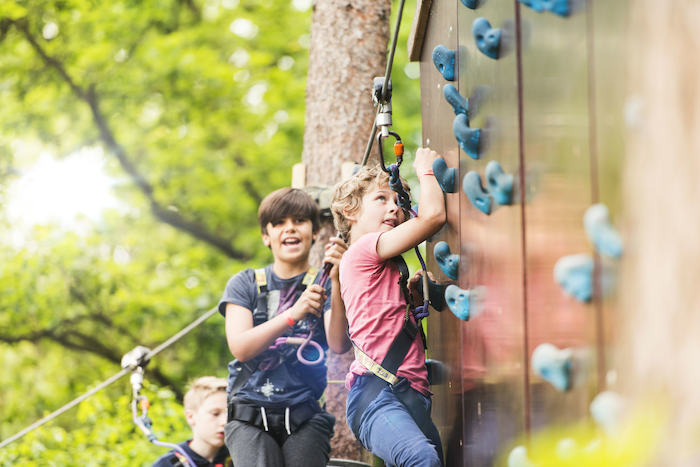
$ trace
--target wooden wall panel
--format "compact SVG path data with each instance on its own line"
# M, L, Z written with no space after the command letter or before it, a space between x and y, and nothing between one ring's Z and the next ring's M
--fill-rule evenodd
M525 207L525 219L528 331L528 356L541 343L550 343L559 348L571 348L586 356L585 361L592 370L575 388L567 392L561 392L535 374L530 374L530 421L533 430L552 425L570 423L585 418L595 389L590 383L595 376L595 314L591 304L584 304L565 294L552 278L556 261L567 255L593 252L585 234L582 221L584 213L591 203L591 183L589 137L587 37L587 15L579 11L566 19L548 12L539 13L521 5L521 23L523 34L522 77L524 145L528 195Z
M625 137L628 126L634 127L639 110L640 101L638 97L628 95L626 89L628 82L625 55L629 4L627 0L608 2L590 0L589 29L593 31L589 60L593 63L592 84L592 109L595 113L595 127L591 139L596 143L592 155L595 159L596 176L592 185L592 201L603 203L609 208L613 224L619 226L622 207L622 170L625 151ZM600 354L598 359L599 389L615 389L617 380L617 369L612 366L613 356L617 349L614 341L617 319L619 282L604 296L597 296L595 305L598 316L598 334ZM602 259L616 277L620 272L619 261ZM601 283L599 276L597 280L599 291ZM627 113L629 124L624 120Z
M492 212L488 216L472 205L460 187L461 264L459 286L465 289L480 290L484 297L479 300L478 314L465 323L461 323L463 358L462 376L464 416L464 465L490 465L501 448L524 432L523 403L524 384L523 373L523 270L520 210L518 204L499 206L492 200ZM490 161L497 161L505 171L517 179L519 168L518 115L516 60L514 41L515 11L513 1L488 1L476 10L468 9L458 1L459 57L459 92L470 98L471 105L481 102L471 119L470 127L482 129L481 157L476 160L461 152L460 157L460 182L469 171L477 172L486 186L485 168ZM473 22L480 17L486 18L493 28L502 28L501 57L496 60L485 55L476 46L472 30Z
M458 146L452 134L452 107L442 98L442 89L447 82L432 63L431 55L434 47L441 44L451 49L456 49L458 40L456 26L457 2L433 1L424 38L420 68L423 133L423 144L443 155L449 167L456 167L458 163ZM454 318L449 311L438 313L433 311L428 322L428 357L445 363L450 369L448 381L441 385L436 385L431 388L434 393L433 402L433 419L440 432L448 465L463 465L460 457L463 436L462 432L461 361L462 352L459 326L455 326ZM448 225L429 242L426 249L429 268L440 281L447 280L435 263L432 251L436 241L448 241L454 252L459 250L459 195L450 193L447 197Z
M487 466L518 442L546 427L576 424L589 418L589 403L599 391L615 384L615 369L611 367L616 303L615 293L583 303L566 294L553 279L554 264L563 256L595 252L583 229L583 215L590 205L599 201L609 206L614 222L620 210L620 185L626 114L633 116L634 99L625 95L624 48L628 2L572 2L579 7L568 19L549 12L538 13L514 0L482 0L476 10L467 9L460 0L433 0L421 54L421 90L424 143L444 155L449 167L459 167L459 193L447 194L448 224L427 246L429 267L442 281L449 281L438 269L431 251L436 241L445 239L460 258L459 288L482 290L476 315L464 323L448 311L433 314L429 321L429 356L447 363L452 370L448 383L434 388L433 417L442 434L449 465ZM454 113L442 94L446 81L431 62L432 49L440 43L457 52L457 80L453 83L464 97L481 96L479 109L471 117L471 128L481 128L486 141L478 161L461 151L452 132ZM462 178L472 169L483 177L488 161L496 160L516 181L514 205L496 207L489 216L475 209L462 190ZM532 371L530 360L533 350L543 342L575 350L579 369L573 390L561 392ZM478 51L472 32L473 21L481 16L502 30L504 45L497 61ZM523 173L525 199L518 198L520 173Z

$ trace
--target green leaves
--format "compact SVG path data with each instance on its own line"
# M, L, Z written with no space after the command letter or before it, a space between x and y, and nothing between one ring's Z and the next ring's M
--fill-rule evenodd
M6 438L118 372L120 357L138 344L154 348L218 303L228 277L246 267L261 265L272 258L261 242L255 215L260 201L268 192L290 183L292 165L300 161L304 131L305 90L311 11L298 12L288 0L205 0L197 1L163 0L99 2L84 0L0 1L0 207L0 336L1 392L0 439ZM149 465L166 450L150 444L131 422L128 383L124 380L84 402L78 409L5 448L0 465ZM70 229L53 224L36 227L17 239L17 228L5 221L6 187L46 152L61 160L87 146L103 148L122 208L104 211L100 219L84 219ZM190 435L178 402L188 379L205 374L225 376L230 353L225 340L223 319L217 314L160 355L145 368L155 430L165 441L180 442ZM409 81L403 72L406 53L399 48L394 67L394 119L410 154L416 143L410 135L421 132L417 81ZM410 22L405 16L401 33L406 37ZM56 193L38 192L37 197L49 199Z
M130 401L128 395L119 395L116 391L98 392L75 409L72 427L65 428L52 422L29 434L20 442L4 447L0 466L29 465L46 465L66 467L79 466L149 466L160 456L166 453L168 449L150 443L145 435L132 423ZM152 405L148 415L152 419L154 432L158 440L173 443L177 443L191 438L191 431L185 420L183 407L176 402L173 392L146 387L143 393L149 397ZM116 383L125 389L127 385Z
M17 20L24 17L27 13L27 9L16 2L8 0L9 1L3 1L0 5L0 18L4 18L12 20Z

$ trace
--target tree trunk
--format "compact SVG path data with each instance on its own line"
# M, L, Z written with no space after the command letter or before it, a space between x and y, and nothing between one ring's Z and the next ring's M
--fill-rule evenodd
M372 103L372 77L384 75L389 34L390 0L318 0L315 4L312 19L308 77L306 95L306 122L302 160L307 166L307 180L309 185L333 185L339 180L341 164L346 161L361 162L376 110Z
M332 186L339 181L343 162L351 161L360 163L371 131L376 110L372 102L372 79L376 76L384 76L388 40L391 0L316 0L313 10L306 101L306 120L302 160L306 166L306 178L308 186ZM345 404L347 392L342 382L352 359L352 351L343 355L329 354L329 383L327 391L327 409L336 416L335 436L332 441L331 457L369 461L370 457L356 440L348 428L345 418ZM325 221L312 259L318 264L322 258L323 246L334 230L330 221Z

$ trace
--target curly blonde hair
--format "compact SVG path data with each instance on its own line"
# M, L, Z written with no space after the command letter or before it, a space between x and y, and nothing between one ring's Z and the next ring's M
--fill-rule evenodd
M333 215L335 227L342 238L349 242L352 240L349 237L351 223L344 214L347 213L355 213L360 209L363 196L374 187L388 186L389 182L389 175L378 166L363 166L353 176L346 180L337 184L335 187L333 199L331 203L331 211ZM401 180L405 190L410 196L410 189L405 179L402 176ZM408 213L404 213L405 220L409 217Z

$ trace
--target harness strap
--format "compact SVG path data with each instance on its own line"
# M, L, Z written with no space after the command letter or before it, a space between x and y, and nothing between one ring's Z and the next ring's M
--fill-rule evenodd
M268 286L265 268L259 268L254 270L256 283L258 291L258 295L256 303L256 308L253 313L254 326L256 326L268 320ZM318 273L317 269L311 266L307 271L303 278L299 288L302 291L306 289L309 285L313 283Z
M302 280L302 284L304 285L304 290L309 285L313 283L318 273L317 269L313 267L310 267Z
M383 367L366 354L353 342L353 345L355 357L358 361L375 375L391 385L398 383L398 377L394 374Z
M380 364L375 361L370 357L351 340L354 348L355 358L367 369L381 379L392 385L396 384L398 380L396 373L405 358L419 331L421 335L424 346L425 346L425 339L422 328L419 321L415 322L411 320L411 303L410 294L408 290L408 267L403 259L400 255L391 259L397 266L401 276L399 284L407 304L403 325L401 329L394 339L386 355Z
M255 269L255 278L258 291L258 296L256 302L256 308L253 313L254 327L264 322L268 319L268 299L267 281L265 269L261 268L262 269Z
M407 309L407 315L401 330L394 339L386 355L380 364L375 361L364 352L353 342L355 357L364 367L377 376L391 385L395 384L398 380L396 373L404 359L418 332L418 325L410 320Z
M410 294L408 287L409 271L406 263L402 256L398 255L390 259L397 267L400 273L399 285L405 300L408 305L412 304L411 303Z
M408 286L409 271L405 261L401 255L391 258L391 260L397 267L401 276L399 281L399 285L402 291L402 293L407 304L407 314L405 319L404 328L407 324L409 311L413 312L413 304ZM420 333L424 348L427 349L427 340L422 327L420 324L420 319L417 320L418 325L418 329ZM401 357L398 365L403 361L403 357Z
M419 329L418 325L410 319L410 313L407 306L406 314L401 330L394 339L388 351L381 364L385 368L389 370L393 373L397 371L404 359L414 341Z
M281 431L283 430L289 435L305 422L316 414L322 411L321 407L317 404L309 402L304 402L295 406L278 409L267 408L241 402L232 401L229 405L228 410L229 421L235 420L259 427L265 431L277 430Z

